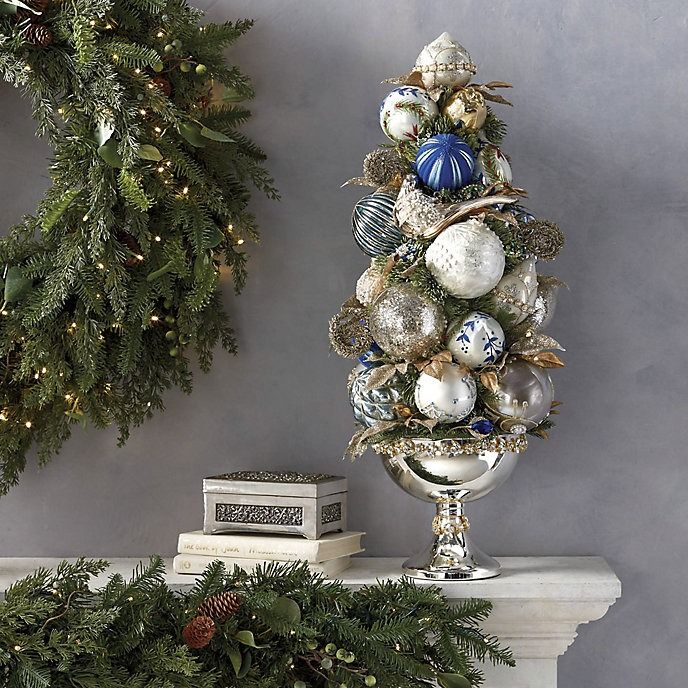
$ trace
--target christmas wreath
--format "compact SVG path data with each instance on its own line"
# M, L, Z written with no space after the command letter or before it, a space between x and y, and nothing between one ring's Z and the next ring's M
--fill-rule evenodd
M250 83L237 67L225 65L223 49L249 29L252 21L199 25L202 13L187 6L186 0L1 0L0 11L0 73L31 99L38 133L47 137L54 151L49 170L52 184L34 214L26 217L0 241L4 297L0 314L0 495L16 483L25 466L27 450L35 443L41 464L60 449L75 422L90 422L98 428L116 424L123 444L131 430L163 406L162 392L173 385L191 391L190 353L196 354L201 370L208 371L216 343L233 353L236 345L220 294L221 262L226 265L238 292L246 279L246 256L240 244L258 238L255 219L247 208L250 184L275 198L272 181L262 166L263 151L236 130L251 114L240 102L253 97Z
M511 653L479 628L492 609L488 601L469 599L451 607L437 587L420 587L408 582L381 582L355 591L311 573L305 563L272 563L249 574L237 569L228 574L221 562L213 562L192 589L176 594L164 583L164 564L154 558L147 567L139 567L129 582L115 574L101 590L90 590L89 580L107 568L106 562L80 560L74 564L63 563L55 572L41 569L10 587L0 605L0 674L4 684L16 688L42 688L68 686L171 686L178 688L251 687L261 688L356 687L420 688L437 685L446 688L470 688L483 682L474 660L514 665Z

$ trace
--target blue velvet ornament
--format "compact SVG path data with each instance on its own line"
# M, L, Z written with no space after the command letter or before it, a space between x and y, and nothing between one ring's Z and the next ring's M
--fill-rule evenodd
M479 419L472 423L470 427L473 431L481 435L487 435L491 433L494 428L494 424L490 420L486 419Z
M439 191L443 189L455 190L464 186L471 182L476 162L474 154L470 146L461 138L452 134L438 134L426 140L419 148L415 160L415 167L417 175L426 186L435 191Z
M352 226L354 239L363 252L372 257L390 254L407 239L401 233L394 219L395 196L382 192L375 192L360 199L354 208L352 216Z

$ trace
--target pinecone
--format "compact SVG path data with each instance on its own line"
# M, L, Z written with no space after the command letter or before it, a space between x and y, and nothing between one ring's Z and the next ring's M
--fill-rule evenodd
M186 645L192 649L200 649L207 646L210 642L216 631L215 623L209 616L197 616L188 623L182 631L182 636Z
M563 247L565 239L562 231L556 223L544 220L532 220L528 222L519 222L518 226L515 231L516 234L526 246L528 250L535 254L539 258L545 260L550 260L556 257Z
M223 592L217 595L212 596L203 601L199 606L197 612L199 616L205 616L209 617L215 621L222 623L234 615L242 605L243 601L240 595L233 592Z
M40 47L47 47L53 43L53 34L49 27L42 24L31 23L24 29L23 34L25 39L29 44Z
M151 79L153 84L165 94L165 96L170 97L172 92L172 88L171 84L169 80L162 76L156 76Z

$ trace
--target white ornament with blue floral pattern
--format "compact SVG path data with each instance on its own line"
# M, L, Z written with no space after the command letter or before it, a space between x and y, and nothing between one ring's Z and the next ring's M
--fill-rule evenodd
M439 114L437 105L428 92L421 88L410 86L402 86L391 91L382 102L380 109L380 124L387 137L396 142L415 140L424 121L435 117Z
M419 411L428 417L442 423L452 423L460 421L470 414L474 407L477 396L476 384L470 373L462 366L452 363L442 363L442 379L440 380L426 373L421 373L416 382L414 397L415 403Z
M488 314L480 311L473 311L464 318L457 321L449 327L447 347L456 362L463 364L472 369L476 370L495 363L504 352L505 340L504 332L498 321Z

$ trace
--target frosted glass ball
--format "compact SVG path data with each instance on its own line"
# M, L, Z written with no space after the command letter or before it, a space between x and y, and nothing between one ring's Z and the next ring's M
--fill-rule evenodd
M497 235L482 222L476 219L470 219L464 222L452 225L446 229L435 239L426 252L426 265L439 284L449 293L458 298L475 298L485 294L495 287L503 275L505 264L505 256L503 246Z
M475 370L496 362L504 351L505 339L504 331L498 321L493 317L486 313L478 311L473 311L464 318L457 321L449 328L447 346L455 361Z
M536 301L538 292L538 281L536 271L536 258L530 257L519 264L509 273L503 276L497 285L495 291L497 304L514 316L514 325L524 321L527 317L535 312Z
M382 102L380 109L380 124L387 137L396 142L415 140L419 132L420 126L425 120L433 118L439 114L438 106L427 91L421 88L410 86L402 86L391 91Z
M477 389L474 379L463 367L453 363L442 363L442 380L422 372L416 383L414 397L416 406L421 413L441 423L451 423L460 421L470 414L475 404L477 396Z

